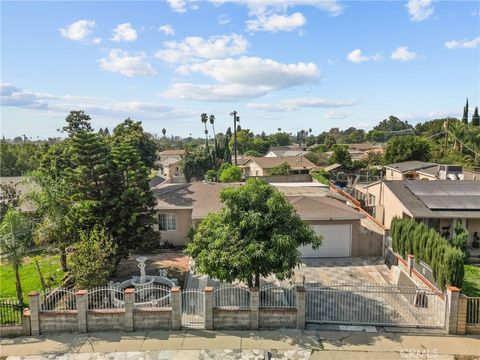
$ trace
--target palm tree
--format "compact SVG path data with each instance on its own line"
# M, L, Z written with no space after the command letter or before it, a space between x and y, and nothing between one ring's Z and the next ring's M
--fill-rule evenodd
M210 123L212 126L214 138L214 144L215 148L214 157L216 158L218 150L217 144L217 140L215 130L214 124L215 120L215 116L214 115L210 115L209 119Z
M162 130L163 137L165 137L166 133L167 130L164 128Z
M205 131L204 131L206 138L206 146L208 149L208 132L207 128L208 116L206 113L202 113L201 116L201 121L204 125L205 127Z
M27 249L30 243L32 234L32 227L25 214L18 210L10 208L4 217L0 225L0 250L6 261L13 267L15 274L15 279L17 298L19 306L23 304L23 292L20 277L20 269Z

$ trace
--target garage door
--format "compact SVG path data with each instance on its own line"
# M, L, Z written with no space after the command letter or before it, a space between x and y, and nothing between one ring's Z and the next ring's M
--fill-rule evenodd
M315 230L316 233L323 236L322 246L319 249L315 250L309 245L300 247L299 249L302 257L349 257L351 254L351 225L314 225L310 226Z

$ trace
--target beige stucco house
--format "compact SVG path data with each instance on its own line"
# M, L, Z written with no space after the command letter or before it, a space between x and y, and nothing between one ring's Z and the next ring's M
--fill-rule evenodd
M162 175L168 178L174 178L183 177L183 173L181 171L181 162L185 156L185 149L172 149L163 151L159 154L160 156L160 162L162 169Z
M394 217L403 218L413 218L423 222L436 229L444 236L448 238L453 235L453 229L458 221L469 231L469 245L474 241L475 236L480 236L480 181L469 180L424 181L420 180L404 181L391 180L389 181L380 181L364 186L361 190L366 198L366 207L388 230Z
M346 204L346 200L322 186L310 185L280 184L274 184L287 198L294 207L301 218L309 224L318 233L324 236L323 244L320 249L314 250L310 247L306 246L299 249L303 257L340 257L381 255L381 239L364 237L366 231L361 226L360 222L365 216ZM161 233L161 241L177 246L183 246L188 240L187 236L191 228L195 226L211 212L216 212L222 209L223 205L220 200L219 195L221 190L230 186L242 186L241 183L229 184L201 182L184 184L164 184L153 189L157 202L156 207L159 218L159 229Z
M316 165L303 156L279 156L277 157L250 157L242 164L240 165L246 177L255 177L268 176L271 169L280 166L286 162L290 167L290 174L309 174L311 170L317 169Z

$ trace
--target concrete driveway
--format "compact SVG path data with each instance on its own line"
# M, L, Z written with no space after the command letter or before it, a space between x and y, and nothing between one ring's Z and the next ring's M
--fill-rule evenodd
M299 268L295 270L295 278L293 279L281 282L284 286L293 282L297 283L302 283L304 278L306 283L322 283L326 284L341 283L366 283L387 284L389 277L389 269L384 263L384 259L379 257L361 258L302 258L303 263ZM268 279L267 282L272 282L272 279Z

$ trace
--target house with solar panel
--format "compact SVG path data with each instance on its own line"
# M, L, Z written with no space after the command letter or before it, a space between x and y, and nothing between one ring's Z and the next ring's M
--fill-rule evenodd
M422 222L435 229L446 238L452 237L455 226L458 222L469 232L468 246L474 251L480 248L480 181L467 180L434 181L414 180L385 180L366 185L363 189L365 196L365 206L374 217L389 230L393 218L412 218Z

